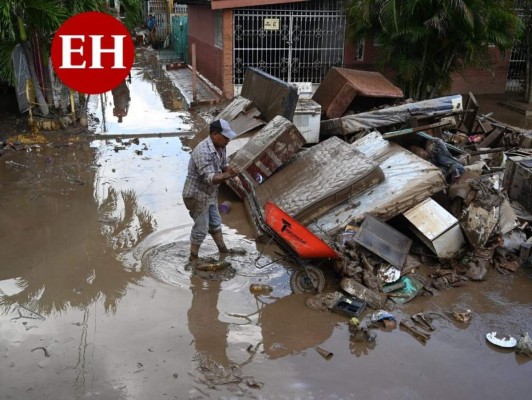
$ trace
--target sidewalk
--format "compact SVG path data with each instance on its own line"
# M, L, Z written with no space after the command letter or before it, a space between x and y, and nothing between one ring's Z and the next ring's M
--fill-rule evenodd
M156 50L159 66L164 69L176 87L181 93L187 104L188 108L201 105L212 105L217 103L221 100L219 95L198 75L196 80L195 97L194 94L194 89L193 74L190 66L175 59L175 53L170 50Z
M201 105L214 105L220 101L220 96L217 94L198 76L196 80L196 95L194 98L194 93L193 74L191 70L188 66L184 65L182 67L166 70L167 74L171 77L172 81L182 94L189 108Z

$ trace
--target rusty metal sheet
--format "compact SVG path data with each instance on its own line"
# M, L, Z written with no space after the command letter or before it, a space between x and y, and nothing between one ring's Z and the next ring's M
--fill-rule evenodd
M410 248L412 240L389 225L370 215L367 215L354 238L357 243L368 249L397 268L401 269L404 264Z
M401 89L394 85L380 73L376 72L333 67L328 71L312 98L315 101L320 104L324 113L327 118L338 118L342 116L349 107L355 98L364 97L386 99L388 103L393 99L399 99L403 97L403 93ZM375 99L368 104L367 110L381 104L375 104Z

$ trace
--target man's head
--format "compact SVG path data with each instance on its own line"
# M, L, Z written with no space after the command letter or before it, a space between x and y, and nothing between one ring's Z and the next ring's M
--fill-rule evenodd
M213 121L210 125L210 131L211 139L216 147L222 147L222 148L226 146L230 140L236 137L236 133L232 130L228 122L223 119Z

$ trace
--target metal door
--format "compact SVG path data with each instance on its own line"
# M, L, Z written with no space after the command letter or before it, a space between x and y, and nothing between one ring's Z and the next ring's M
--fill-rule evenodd
M171 44L173 49L177 56L177 59L183 62L188 63L188 17L185 13L184 15L172 15L171 19L172 23L171 38Z
M274 76L287 82L304 82L319 83L331 66L339 67L343 66L343 59L346 19L340 8L335 8L328 10L280 10L265 8L260 9L238 9L234 11L234 84L242 84L246 67L250 66L258 68Z

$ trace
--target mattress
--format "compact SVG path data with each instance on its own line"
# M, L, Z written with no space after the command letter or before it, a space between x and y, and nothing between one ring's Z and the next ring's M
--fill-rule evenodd
M367 213L371 215L385 221L405 212L440 191L447 187L444 177L438 167L408 151L395 143L384 140L378 132L374 132L356 142L352 146L356 148L380 164L385 176L385 180L372 189L360 195L356 195L324 214L308 228L319 236L325 232L330 235L338 234L347 224L361 222Z
M335 137L332 137L307 150L300 152L274 174L255 188L258 202L262 209L267 201L272 202L302 224L307 225L341 203L370 189L384 180L384 174L377 162L371 160L353 146Z

